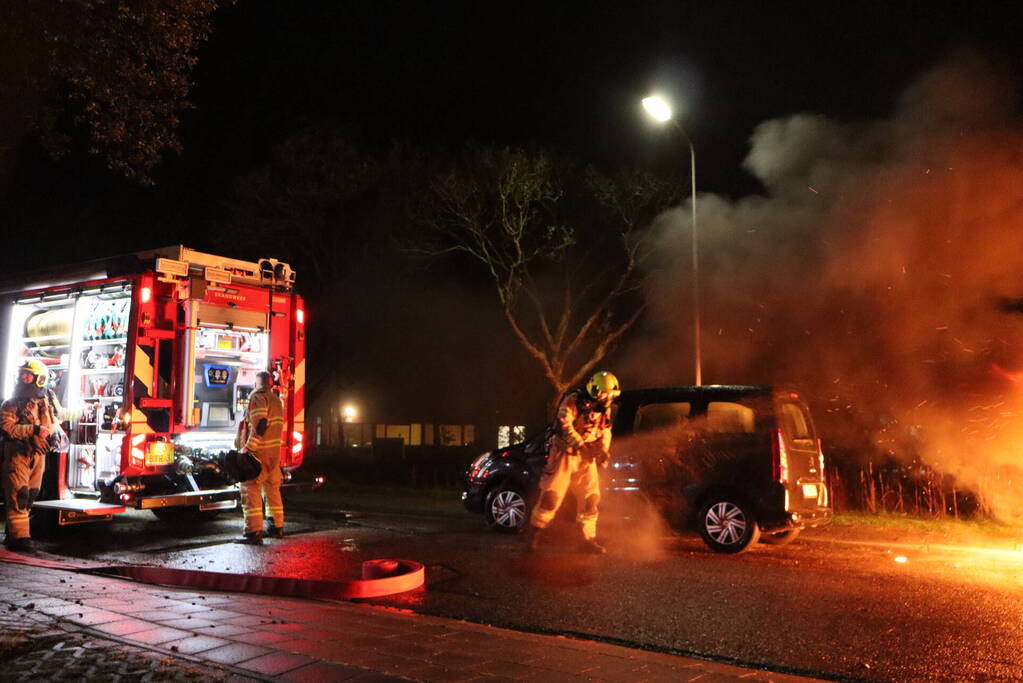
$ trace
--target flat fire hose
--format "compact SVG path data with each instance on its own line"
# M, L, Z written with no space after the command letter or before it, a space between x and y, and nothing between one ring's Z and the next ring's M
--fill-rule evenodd
M416 561L382 559L363 561L361 568L361 579L337 581L214 572L133 565L91 568L67 563L46 560L0 550L0 560L36 566L127 578L146 583L232 592L246 592L280 596L337 599L355 599L379 597L413 590L425 584L425 567Z
M425 569L421 563L404 560L369 560L362 563L362 579L337 581L214 572L143 566L120 566L92 570L92 573L129 578L147 583L234 592L247 592L292 597L305 597L347 599L370 598L409 591L422 586L425 580Z

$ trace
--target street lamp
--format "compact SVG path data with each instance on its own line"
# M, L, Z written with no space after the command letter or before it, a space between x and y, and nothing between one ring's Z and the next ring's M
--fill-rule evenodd
M661 123L672 122L676 128L684 137L689 147L691 164L692 226L692 281L694 320L695 386L702 385L701 358L700 310L698 268L698 252L696 210L696 178L695 151L691 139L686 131L673 116L671 105L664 98L655 95L642 99L642 106L652 118Z
M348 404L343 407L342 412L343 417L343 421L349 423L354 422L358 414L358 410L354 405Z

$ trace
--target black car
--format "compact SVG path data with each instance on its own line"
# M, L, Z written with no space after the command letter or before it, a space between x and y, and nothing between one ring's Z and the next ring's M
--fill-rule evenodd
M640 389L623 392L614 404L612 458L604 488L604 496L638 496L653 503L670 523L677 528L696 528L711 549L726 553L741 552L757 541L780 544L792 541L802 528L827 524L833 515L824 474L824 458L807 406L794 392L761 386L700 386ZM462 500L468 510L483 514L495 530L514 533L526 526L547 456L550 434L548 430L522 443L481 454L468 468Z

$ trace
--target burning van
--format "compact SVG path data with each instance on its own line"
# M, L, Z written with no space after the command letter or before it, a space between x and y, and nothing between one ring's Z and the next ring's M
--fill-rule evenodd
M285 426L281 462L286 473L301 465L303 457L305 365L304 301L293 292L295 274L287 264L271 259L250 262L201 253L180 245L76 266L20 280L16 287L5 287L1 307L4 343L2 374L4 396L11 396L16 370L26 359L37 359L49 368L50 384L63 408L68 443L48 457L41 494L33 509L34 523L43 516L62 525L110 519L128 507L151 510L162 519L197 519L238 507L238 496L230 456L257 372L269 369L284 403Z
M777 544L792 542L803 528L827 524L833 516L825 473L824 456L807 406L795 392L755 386L700 386L655 388L624 391L614 405L612 459L603 488L604 497L641 498L654 504L664 518L678 528L695 528L710 548L723 553L741 552L758 541ZM483 513L491 526L499 531L514 532L526 526L548 453L549 431L522 443L483 454L470 465L462 498L468 510Z

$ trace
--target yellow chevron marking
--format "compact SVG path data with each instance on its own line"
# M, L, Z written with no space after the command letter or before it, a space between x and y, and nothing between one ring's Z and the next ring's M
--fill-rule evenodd
M138 408L133 406L131 410L131 430L133 434L145 433L143 434L153 433L153 430L148 423L146 415Z
M154 374L152 365L148 355L141 349L142 345L136 345L134 377L142 382L152 397L152 389Z

